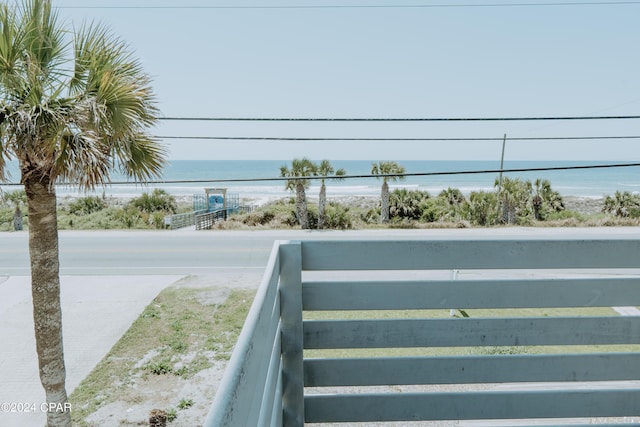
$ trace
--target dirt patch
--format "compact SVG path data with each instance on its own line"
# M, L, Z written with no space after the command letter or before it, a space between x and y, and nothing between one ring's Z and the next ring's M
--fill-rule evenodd
M224 277L211 278L193 276L184 279L164 290L144 311L127 332L93 371L74 391L70 399L74 409L74 425L96 427L148 426L150 413L154 410L164 411L171 421L168 426L196 426L202 424L208 412L253 298L260 277L237 276L228 287ZM242 289L241 282L246 286L255 289Z
M169 425L174 426L194 427L202 424L207 415L226 366L226 361L215 361L212 366L199 372L191 378L184 379L174 375L156 375L139 378L122 390L117 400L101 407L95 412L84 418L88 425L97 427L148 426L149 415L153 409L162 409L171 414L174 410L176 417Z

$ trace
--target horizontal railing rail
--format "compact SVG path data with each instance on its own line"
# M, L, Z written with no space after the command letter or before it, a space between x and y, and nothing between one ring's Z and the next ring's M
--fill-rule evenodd
M167 224L171 230L187 227L195 225L196 220L196 216L207 211L202 210L200 211L196 211L178 214L174 214L167 217Z
M229 215L236 213L250 213L255 209L251 206L241 205L243 206L235 206L224 209L218 209L208 213L206 210L200 210L167 216L166 223L172 230L196 225L196 230L210 229L216 221L225 220L227 219Z
M209 212L202 213L195 216L195 220L196 230L206 230L211 228L215 223L217 221L225 220L229 213L229 209L218 209L213 211Z
M640 240L594 239L343 241L276 242L268 267L205 426L302 426L306 423L335 423L553 418L567 419L565 425L574 425L574 418L640 417L640 316L621 316L610 307L640 305ZM450 270L459 271L457 280L445 280ZM459 317L450 317L450 308L458 309ZM394 386L381 392L379 386Z

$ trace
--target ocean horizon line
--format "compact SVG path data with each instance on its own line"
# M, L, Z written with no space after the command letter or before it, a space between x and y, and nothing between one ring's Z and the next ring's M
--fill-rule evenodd
M118 197L130 197L158 188L165 189L168 193L184 196L202 193L207 187L223 187L245 198L268 199L286 197L290 194L283 181L268 181L274 178L280 178L280 166L287 162L283 160L255 160L251 161L209 160L175 160L168 162L160 178L146 184L133 182L99 187L94 193L100 194L104 193ZM404 188L423 191L435 196L443 189L456 188L467 194L476 191L492 191L499 176L500 161L470 160L409 160L399 162L409 174L418 174L399 181L390 182L391 188ZM504 172L503 177L533 181L540 178L548 180L554 190L565 196L601 198L619 191L640 192L640 174L637 167ZM345 168L348 175L363 175L359 177L336 181L327 181L328 195L373 197L379 194L382 180L371 175L371 160L332 161L333 168ZM608 165L609 161L554 160L550 161L527 161L505 160L503 169L523 169L529 167L544 167L598 165ZM56 187L59 195L81 196L84 192L75 190L72 186L61 185ZM310 195L318 190L320 183L317 179L311 182ZM0 191L11 191L20 187L0 184ZM115 172L111 177L112 182L127 181ZM12 181L17 180L19 172L15 169ZM458 173L472 170L483 171L478 173Z

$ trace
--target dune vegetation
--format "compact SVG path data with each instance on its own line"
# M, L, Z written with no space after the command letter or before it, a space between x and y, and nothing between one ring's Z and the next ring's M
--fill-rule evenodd
M435 195L419 190L397 189L390 192L388 221L382 216L380 199L352 198L348 200L331 200L326 204L323 229L399 228L451 228L517 226L627 226L640 225L640 196L625 192L618 192L603 199L563 198L558 192L553 190L550 181L538 179L534 182L505 178L500 185L497 181L495 191L478 191L465 195L457 188L448 188ZM252 228L291 228L300 227L297 217L296 203L294 198L278 200L260 207L252 212L231 216L228 221L216 224L217 229ZM318 228L318 208L313 202L307 202L309 229Z
M553 189L549 181L539 179L534 182L505 178L500 186L497 181L494 191L477 191L466 195L456 188L448 188L435 195L420 190L396 189L389 193L389 221L382 223L380 198L355 197L306 201L309 229L416 228L447 228L521 226L640 226L640 195L621 191L598 200L563 196ZM165 229L164 216L192 211L191 203L179 202L176 197L161 189L155 189L136 198L125 200L109 196L87 196L64 201L58 205L58 229ZM298 208L295 197L287 197L267 203L246 213L231 215L227 221L217 223L213 229L282 229L300 228ZM27 227L26 197L23 190L3 192L0 196L0 231L15 230L14 218L19 214L23 228ZM322 222L318 213L322 208Z

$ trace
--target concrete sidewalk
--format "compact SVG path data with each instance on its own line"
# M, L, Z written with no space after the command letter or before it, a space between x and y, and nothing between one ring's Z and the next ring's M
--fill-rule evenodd
M105 355L158 293L183 276L62 276L61 281L61 294L63 314L63 329L65 358L67 370L67 393L71 393ZM8 277L0 277L0 427L27 427L44 425L46 417L39 407L46 400L39 378L33 326L30 278L22 276Z

